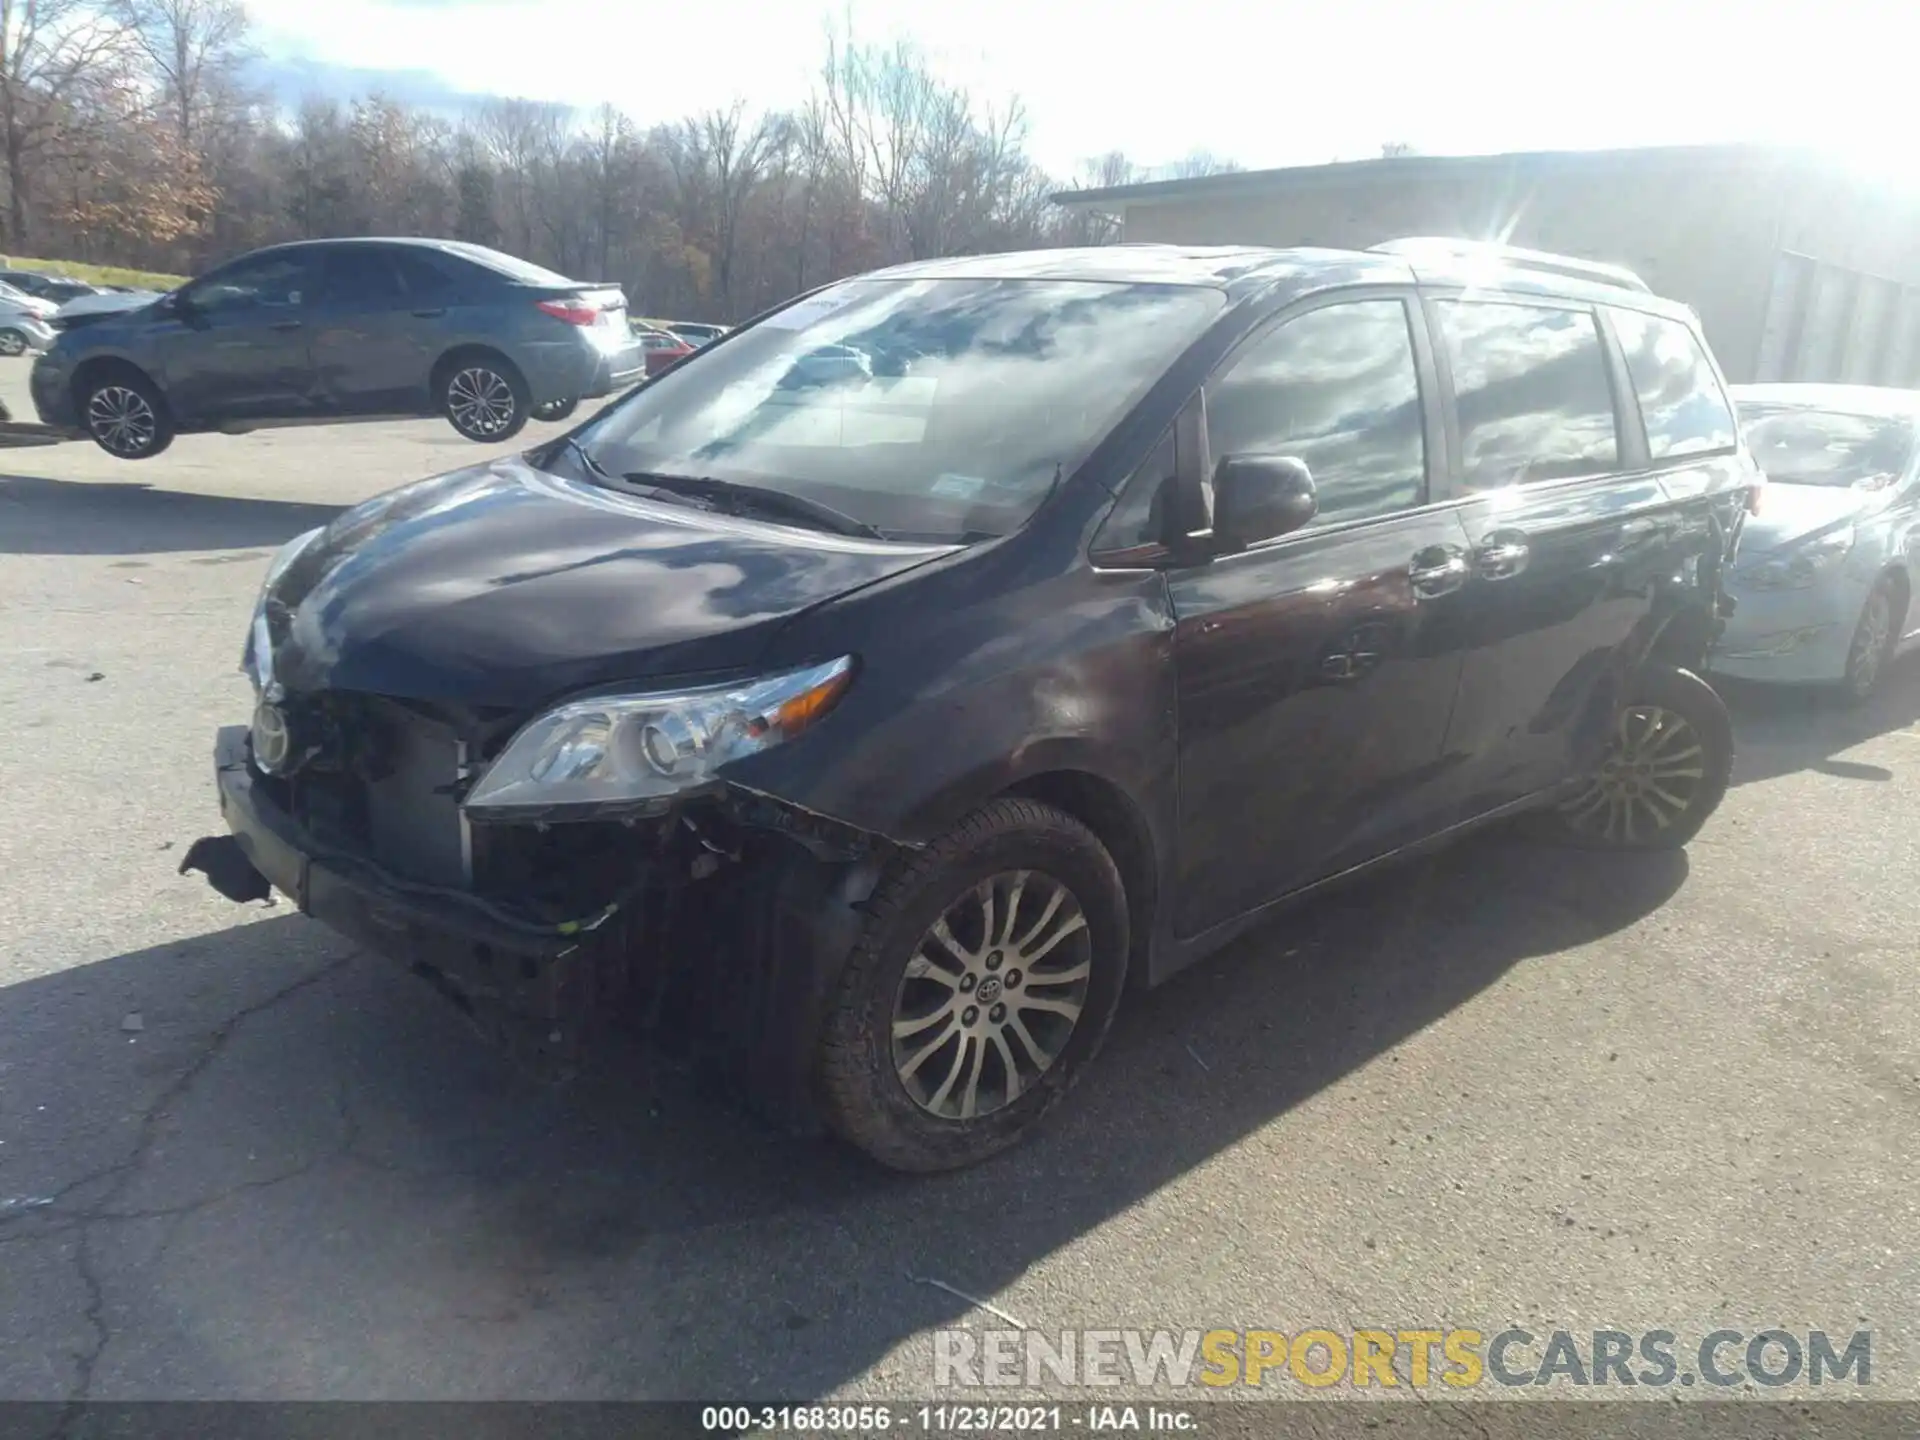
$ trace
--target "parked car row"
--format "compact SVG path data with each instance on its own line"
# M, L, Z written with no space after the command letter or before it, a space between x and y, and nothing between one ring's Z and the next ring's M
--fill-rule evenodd
M887 1166L930 1171L979 1161L1027 1134L1094 1062L1124 989L1160 983L1298 898L1496 821L1605 853L1682 847L1710 820L1730 781L1729 716L1701 672L1724 622L1725 579L1762 483L1696 316L1620 270L1502 248L1425 240L1352 253L1132 246L927 261L841 282L775 310L541 447L383 494L287 544L270 563L244 648L256 709L216 738L215 777L224 824L182 861L235 901L286 893L307 913L417 972L543 1071L562 1071L625 998L683 1017L768 1110L832 1130Z

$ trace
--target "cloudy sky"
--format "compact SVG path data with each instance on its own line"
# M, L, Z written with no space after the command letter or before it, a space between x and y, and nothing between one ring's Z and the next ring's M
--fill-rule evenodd
M1203 149L1253 167L1367 157L1392 140L1432 153L1752 139L1806 143L1844 151L1872 168L1920 173L1914 150L1920 9L1852 0L1610 0L1574 5L1561 0L1324 0L1267 6L1244 0L1143 0L1096 6L1085 0L729 0L249 0L257 35L283 94L303 88L350 94L385 78L393 92L426 102L462 94L515 95L587 106L611 100L644 124L743 99L752 108L787 106L804 94L823 54L828 21L848 21L861 40L909 38L982 101L1019 95L1031 116L1031 153L1057 175L1114 147L1151 166Z

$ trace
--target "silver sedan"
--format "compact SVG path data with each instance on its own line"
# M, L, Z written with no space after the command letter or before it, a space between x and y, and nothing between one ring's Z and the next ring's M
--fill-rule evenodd
M1747 444L1768 478L1759 513L1746 524L1728 587L1737 605L1711 665L1716 674L1761 681L1830 686L1849 701L1862 702L1877 689L1893 656L1920 633L1911 600L1920 554L1916 550L1916 522L1920 513L1920 392L1860 386L1769 384L1733 388Z

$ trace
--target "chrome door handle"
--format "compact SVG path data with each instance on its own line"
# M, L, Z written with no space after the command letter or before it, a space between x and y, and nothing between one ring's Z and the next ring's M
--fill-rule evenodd
M1530 557L1530 547L1527 537L1518 531L1496 531L1489 535L1474 551L1475 568L1481 578L1489 580L1507 579L1519 574L1525 569Z
M1413 556L1408 569L1408 577L1416 600L1437 598L1457 591L1463 587L1470 575L1470 567L1464 552L1457 547L1437 545L1425 548Z

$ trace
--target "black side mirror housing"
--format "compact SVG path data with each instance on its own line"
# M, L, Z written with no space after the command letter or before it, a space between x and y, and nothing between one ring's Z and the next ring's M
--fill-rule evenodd
M1223 457L1216 467L1213 484L1213 536L1220 549L1237 550L1287 534L1309 523L1317 513L1317 494L1306 463L1292 456L1241 455Z

